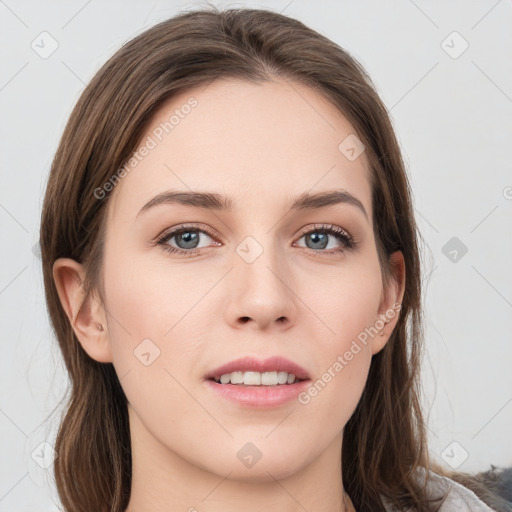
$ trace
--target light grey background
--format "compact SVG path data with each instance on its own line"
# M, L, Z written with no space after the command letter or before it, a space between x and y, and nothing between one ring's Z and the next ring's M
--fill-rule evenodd
M426 349L423 377L432 456L453 468L472 472L512 464L510 436L512 421L511 322L512 314L512 167L510 153L512 138L512 1L330 1L280 0L272 2L211 2L219 7L244 6L269 8L297 18L347 49L366 67L391 113L411 177L419 226L427 244L424 259ZM206 6L203 2L70 0L55 2L0 0L0 104L1 108L0 197L1 260L0 273L1 348L0 427L0 511L57 510L52 471L52 447L60 412L46 420L65 392L68 381L46 315L41 272L37 250L40 208L51 161L68 117L85 84L121 44L152 25L183 10ZM50 50L53 38L59 46L49 58L42 58L31 46L32 42L41 52ZM461 242L467 247L467 254L461 253Z

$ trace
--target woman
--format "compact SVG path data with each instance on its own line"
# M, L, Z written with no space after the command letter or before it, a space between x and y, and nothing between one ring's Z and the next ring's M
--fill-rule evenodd
M41 244L46 294L49 311L72 383L72 395L56 441L55 476L65 511L218 511L270 509L292 511L492 510L475 494L429 462L424 423L420 408L418 372L421 347L421 288L419 251L409 185L397 142L385 108L362 67L339 46L295 20L266 10L242 10L188 12L155 26L123 46L91 80L72 113L53 163L42 213Z

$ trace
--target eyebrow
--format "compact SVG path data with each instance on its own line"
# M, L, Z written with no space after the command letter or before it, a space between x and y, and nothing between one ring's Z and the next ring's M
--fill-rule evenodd
M209 209L217 211L226 211L230 212L234 209L236 202L233 198L215 193L207 192L171 191L165 191L154 197L144 205L138 213L137 217L144 212L158 205L165 204L177 204L205 209ZM289 210L300 211L306 211L318 209L331 205L342 204L349 204L354 206L362 212L368 221L368 215L361 201L353 195L347 191L341 189L312 194L308 193L304 193L295 198L289 206Z

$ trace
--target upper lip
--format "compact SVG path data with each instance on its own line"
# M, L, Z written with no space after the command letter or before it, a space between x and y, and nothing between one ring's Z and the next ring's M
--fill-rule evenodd
M273 371L282 372L286 372L289 374L294 374L296 378L304 380L310 378L308 372L300 365L284 357L276 356L265 359L258 359L254 357L246 356L232 361L214 369L206 375L206 379L219 378L223 375L238 371L255 371L260 373Z

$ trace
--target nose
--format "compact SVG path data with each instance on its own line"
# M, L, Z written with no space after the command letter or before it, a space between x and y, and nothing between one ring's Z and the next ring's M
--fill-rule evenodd
M230 277L228 294L230 298L225 312L227 322L233 327L238 329L242 327L264 330L274 329L287 330L296 322L297 312L297 297L294 291L295 286L294 279L287 263L284 259L284 255L278 255L277 250L269 246L262 247L253 240L249 240L245 246L242 242L234 256L234 268L230 273Z

